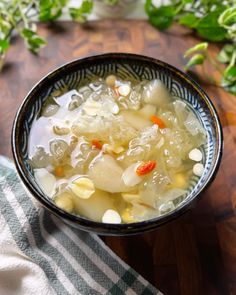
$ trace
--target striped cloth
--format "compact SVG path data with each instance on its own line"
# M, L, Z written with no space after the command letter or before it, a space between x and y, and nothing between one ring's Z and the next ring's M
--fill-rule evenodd
M19 295L38 294L42 295L57 294L86 294L90 295L107 294L148 294L162 294L113 253L101 240L97 235L84 232L73 228L66 225L39 205L33 197L25 190L16 173L13 163L4 157L0 157L0 233L0 295Z

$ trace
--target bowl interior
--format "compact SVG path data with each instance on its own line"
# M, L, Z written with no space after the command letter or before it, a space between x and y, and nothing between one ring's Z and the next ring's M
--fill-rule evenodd
M109 230L117 231L121 227L128 231L133 227L149 225L165 222L169 219L187 208L193 199L203 190L213 177L219 163L222 146L222 137L220 124L215 110L207 96L199 86L183 73L171 66L160 61L146 57L129 54L106 54L78 60L65 65L58 69L50 73L44 78L32 89L23 102L16 116L12 137L13 153L18 171L21 177L31 192L49 209L57 213L63 218L80 223L81 227L89 230L95 223L64 212L51 203L41 190L35 180L32 169L28 160L28 140L31 127L34 120L40 113L42 106L50 94L59 89L62 93L74 89L76 89L97 77L105 77L109 74L115 74L123 79L142 80L151 80L157 78L163 82L173 96L177 97L188 103L197 116L207 132L207 139L203 149L205 168L202 178L192 177L186 198L174 211L153 220L126 225L108 225ZM100 224L100 227L106 227L107 225Z

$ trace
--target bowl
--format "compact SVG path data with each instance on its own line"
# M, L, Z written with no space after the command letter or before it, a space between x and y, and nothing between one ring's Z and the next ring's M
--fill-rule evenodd
M172 66L159 60L139 55L122 53L109 53L107 54L92 56L76 60L66 64L51 72L39 81L31 90L23 101L15 117L12 132L12 149L16 167L20 177L27 188L36 199L46 208L72 226L85 230L107 235L128 235L142 232L153 229L173 219L178 217L187 210L193 207L203 191L213 180L219 167L222 153L223 142L221 125L215 109L210 99L197 83L184 73ZM116 74L120 77L125 79L134 78L140 80L144 79L149 80L156 78L160 79L170 91L172 95L177 96L184 101L188 102L206 130L207 138L204 148L205 152L205 167L203 175L192 180L188 192L187 197L175 210L156 218L140 222L125 224L106 224L89 220L63 211L47 198L41 190L36 182L28 157L28 140L31 127L35 119L39 114L43 104L51 92L59 89L61 90L67 86L68 90L76 88L84 81L88 81L97 76L104 77L111 73Z

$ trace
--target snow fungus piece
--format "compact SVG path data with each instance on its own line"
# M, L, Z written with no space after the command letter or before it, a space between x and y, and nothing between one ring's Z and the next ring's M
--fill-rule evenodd
M159 210L160 214L164 214L169 212L173 210L174 210L175 207L172 201L169 201L169 202L161 204L159 207Z
M65 156L67 152L69 147L66 141L61 139L56 139L58 138L51 140L49 144L51 155L57 160L61 159Z
M145 86L143 93L143 96L145 103L150 104L152 104L156 106L161 107L171 101L171 97L170 94L165 86L160 80L156 79L151 81Z
M57 135L65 135L70 133L70 129L71 128L60 125L54 125L53 128L53 132Z
M203 133L201 134L205 135L205 131L195 114L193 112L189 112L187 117L185 121L184 120L184 125L186 128L191 134L193 136L199 135L199 133Z
M85 102L83 106L83 109L86 113L87 114L91 116L96 116L99 112L101 109L102 105L98 102L94 101L89 101L89 100Z

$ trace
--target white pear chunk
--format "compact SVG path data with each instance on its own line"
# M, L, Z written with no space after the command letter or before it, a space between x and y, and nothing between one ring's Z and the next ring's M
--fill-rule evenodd
M165 86L159 79L157 79L150 81L145 87L143 93L143 97L145 102L149 104L152 104L158 107L160 107L170 102L171 101L171 97L169 92Z
M129 193L122 193L122 198L127 202L133 203L134 202L140 201L141 199L139 194Z
M122 178L125 184L125 185L130 186L132 187L136 185L142 181L142 177L138 176L136 172L137 167L139 166L141 162L139 162L131 165L126 169L122 175Z
M129 124L134 128L138 130L144 129L144 128L152 125L152 122L150 120L143 117L136 112L130 111L123 111L119 114L122 115L125 121Z
M122 179L123 169L121 168L113 157L109 155L103 155L98 158L94 160L91 164L89 168L89 176L90 178L93 182L96 188L113 193L127 191L127 188L124 183Z
M94 221L102 221L102 218L105 212L109 209L115 209L113 203L113 198L110 197L109 193L103 191L97 190L96 190L94 194L88 199L81 199L74 195L73 198L74 207L74 211L78 214L87 218Z
M41 169L34 169L34 175L37 182L40 186L42 190L47 196L51 198L55 193L56 185L56 177L52 174L47 171L47 169L43 168L39 168Z
M150 118L151 116L156 114L157 108L155 105L150 104L146 104L143 108L138 111L139 114L146 119L150 120Z

